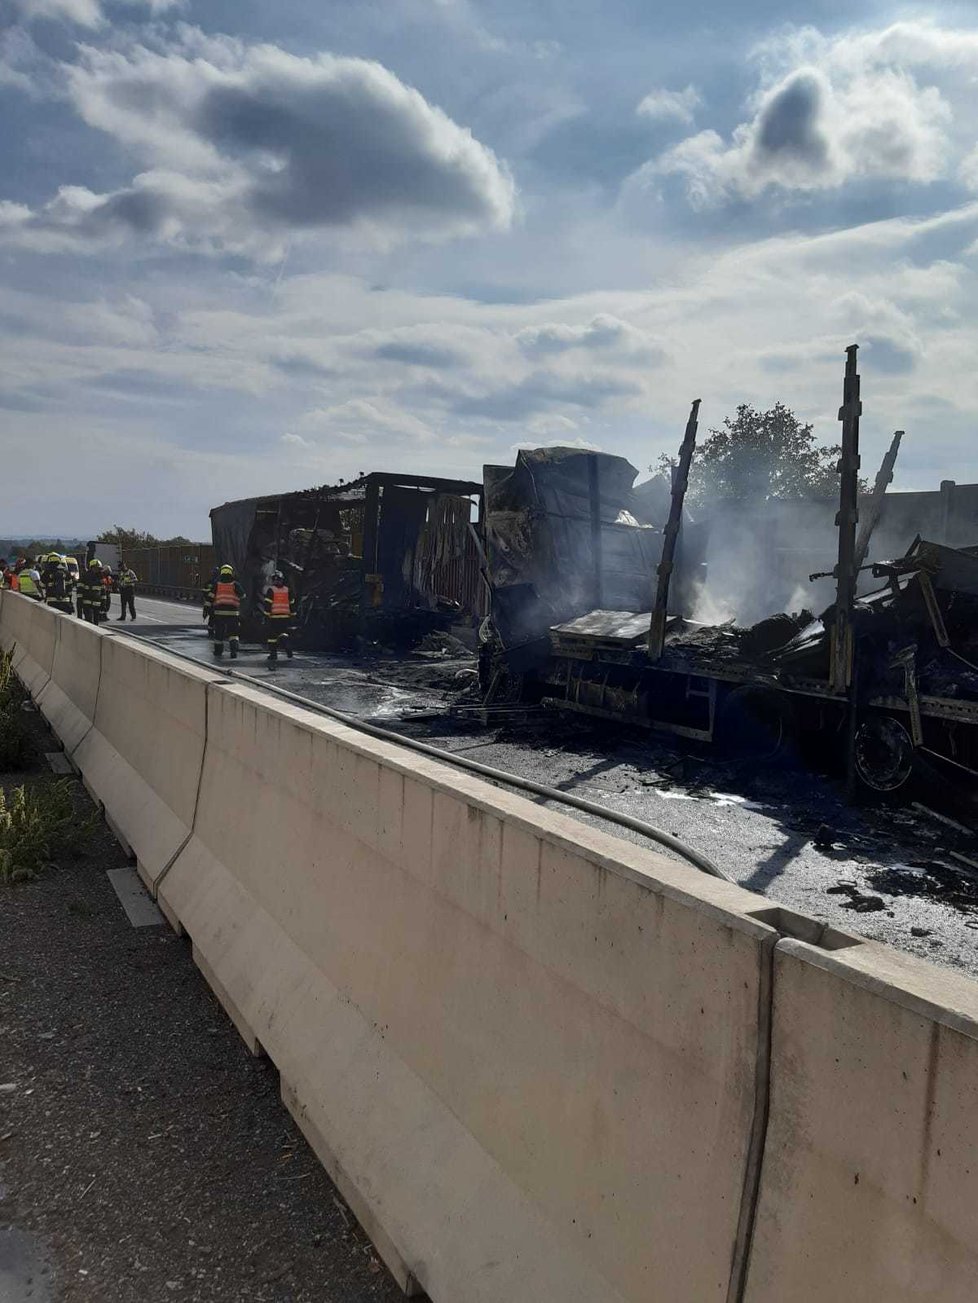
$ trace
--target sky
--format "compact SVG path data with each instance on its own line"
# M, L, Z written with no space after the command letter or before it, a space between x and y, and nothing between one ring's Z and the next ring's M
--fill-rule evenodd
M784 401L827 442L837 442L845 346L860 343L863 471L871 478L895 427L907 429L894 486L932 489L944 478L978 482L978 281L978 8L973 4L906 6L867 0L855 25L838 2L779 0L243 0L0 0L0 534L90 535L115 523L206 540L209 507L236 498L337 482L374 469L480 478L483 463L511 463L519 447L561 443L623 454L642 472L678 448L692 399L701 398L701 435L745 402L763 409Z

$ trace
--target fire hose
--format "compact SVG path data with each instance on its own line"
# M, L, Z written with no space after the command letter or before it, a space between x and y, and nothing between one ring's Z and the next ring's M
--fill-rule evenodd
M734 881L709 858L671 834L641 819L605 808L599 804L513 773L491 767L365 721L292 692L279 686L221 666L221 676L231 678L273 694L380 740L393 743L443 763L450 764L496 783L506 785L545 800L563 804L635 832L662 846L708 875L730 882ZM200 667L202 662L186 653L169 648L160 649ZM153 639L130 631L115 632L160 647Z

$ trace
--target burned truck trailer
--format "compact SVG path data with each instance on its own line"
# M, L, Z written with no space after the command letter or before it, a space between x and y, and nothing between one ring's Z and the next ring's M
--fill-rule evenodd
M833 607L817 620L806 613L775 615L748 629L704 625L670 615L661 655L652 661L648 649L649 613L596 611L551 629L549 654L534 673L532 692L550 708L667 731L744 755L771 757L789 743L847 760L858 783L877 792L896 791L911 779L918 756L947 765L969 783L978 778L978 549L953 549L917 539L904 557L872 567L875 577L886 582L853 604L852 672L846 690L834 689L830 678Z
M316 651L350 649L362 640L407 644L429 631L476 624L485 612L486 596L472 526L481 523L482 484L434 477L373 472L347 483L228 503L210 512L215 557L234 566L246 593L242 626L246 637L261 637L262 596L276 570L283 572L293 592L297 609L296 642Z
M688 584L700 565L695 545L681 566L683 498L695 434L698 405L694 404L676 475L668 521L653 537L657 561L632 589L639 601L597 603L571 591L588 567L550 576L549 591L585 603L540 631L540 603L528 606L535 619L521 629L503 589L492 590L492 634L481 671L487 701L501 694L565 712L662 730L758 757L773 755L788 742L826 754L845 765L850 781L880 792L896 791L908 782L922 758L947 766L973 789L978 775L978 548L954 548L918 539L897 559L862 567L879 498L891 478L898 438L884 462L874 495L859 522L858 449L859 382L853 348L849 350L842 417L844 423L835 601L817 620L810 612L776 613L749 628L699 623L676 612L688 608ZM877 589L856 598L860 568L872 573ZM487 538L492 545L496 511L487 478Z

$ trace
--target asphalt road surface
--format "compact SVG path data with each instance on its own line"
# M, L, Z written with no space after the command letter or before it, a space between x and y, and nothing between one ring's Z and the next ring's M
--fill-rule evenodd
M839 785L820 775L779 767L719 762L706 753L687 750L673 738L645 738L613 725L599 729L542 715L518 721L500 715L485 726L474 709L448 711L461 685L471 681L472 662L411 658L363 661L297 652L294 660L269 671L262 648L244 645L234 668L261 683L271 681L306 698L492 766L566 790L653 823L709 856L735 881L784 905L931 960L978 975L978 838L926 813L907 807L853 807L846 805ZM213 660L198 606L137 596L137 623L112 624L206 663ZM640 843L645 839L606 822L605 830ZM976 862L973 870L953 856L952 851ZM562 806L584 822L602 822Z

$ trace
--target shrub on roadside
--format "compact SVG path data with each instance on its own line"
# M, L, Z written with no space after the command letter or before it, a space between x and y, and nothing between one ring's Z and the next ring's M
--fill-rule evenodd
M31 734L24 720L21 709L26 697L12 670L12 652L0 651L0 772L5 773L25 767L31 752Z
M0 710L12 703L15 698L20 699L22 691L17 681L12 668L13 652L0 650Z
M98 820L96 812L79 821L74 805L72 780L66 779L51 783L36 783L15 788L7 797L0 789L0 881L13 882L34 878L39 871L64 854L76 851L90 836Z
M0 707L0 773L8 773L25 767L31 752L31 735L23 719L20 707L16 702Z

